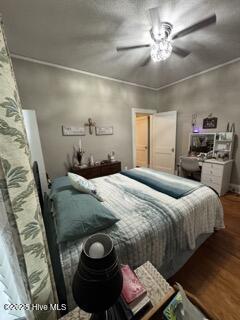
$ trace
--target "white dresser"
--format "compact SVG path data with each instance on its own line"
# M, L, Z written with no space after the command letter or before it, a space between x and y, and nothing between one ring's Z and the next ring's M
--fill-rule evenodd
M229 185L231 176L232 166L233 160L223 161L219 161L211 159L210 159L203 162L202 165L201 182L206 185L212 187L219 195L220 196L224 195L229 189Z

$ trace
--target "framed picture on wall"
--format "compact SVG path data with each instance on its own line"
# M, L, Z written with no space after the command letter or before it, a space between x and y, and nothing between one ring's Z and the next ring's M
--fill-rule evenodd
M209 118L210 117L203 119L203 129L213 129L217 128L217 122L218 118L217 117L213 117Z
M95 128L96 134L97 136L102 135L113 135L113 126L110 126L106 127L97 127Z

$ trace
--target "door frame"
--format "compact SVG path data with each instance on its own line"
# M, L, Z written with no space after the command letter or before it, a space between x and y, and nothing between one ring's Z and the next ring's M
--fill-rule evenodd
M136 108L132 108L132 164L134 169L136 166L136 135L136 122L135 124L136 114L138 113L142 113L150 116L151 115L157 113L157 110L155 109L148 109ZM151 150L150 151L151 153Z

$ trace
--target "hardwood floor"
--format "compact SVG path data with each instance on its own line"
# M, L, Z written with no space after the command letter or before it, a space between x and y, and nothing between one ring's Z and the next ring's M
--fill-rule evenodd
M224 208L226 229L215 232L199 249L191 258L187 263L170 281L171 283L178 282L187 290L194 294L199 300L221 320L240 320L240 195L228 194L220 198Z

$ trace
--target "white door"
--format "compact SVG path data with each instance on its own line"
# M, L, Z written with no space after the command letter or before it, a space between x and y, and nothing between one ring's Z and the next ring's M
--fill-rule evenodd
M176 137L177 111L169 111L171 112L166 112L154 114L151 118L151 153L150 164L153 169L169 173L174 174L175 168L175 157Z
M139 166L144 167L148 167L148 116L142 116L140 117L136 117L136 165Z

